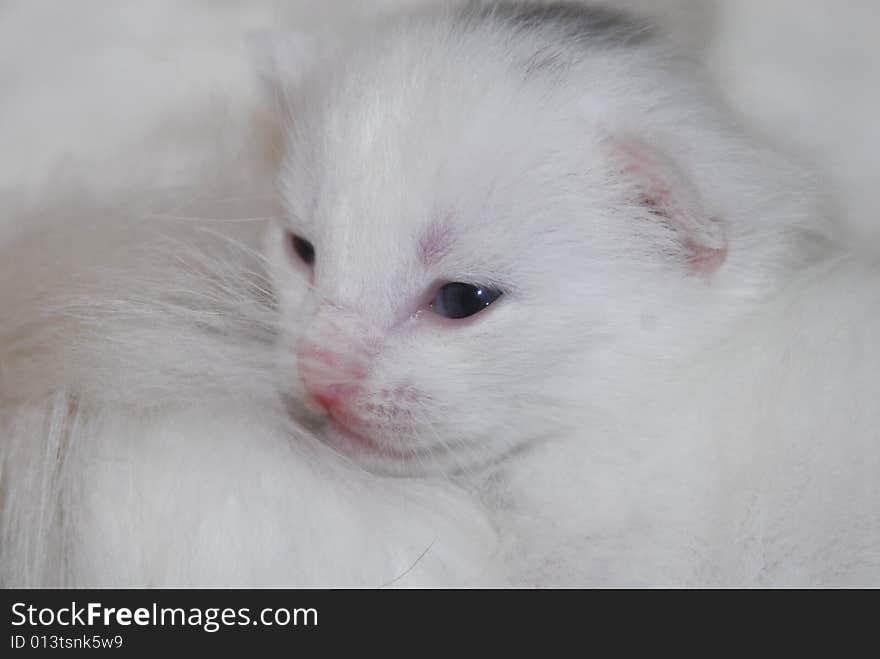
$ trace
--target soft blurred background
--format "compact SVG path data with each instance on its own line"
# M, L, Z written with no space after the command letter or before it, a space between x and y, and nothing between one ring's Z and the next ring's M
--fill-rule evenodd
M19 232L16 209L47 201L73 187L99 196L134 186L159 192L184 187L214 174L235 181L234 189L245 191L265 185L272 174L258 163L265 148L253 127L265 98L253 72L247 37L257 31L285 28L314 31L372 16L391 7L427 0L77 0L0 0L0 209L0 237ZM666 24L679 41L694 52L731 102L765 134L815 162L839 191L845 218L880 237L875 198L880 182L877 154L880 149L880 41L877 36L880 3L875 0L612 0L603 3L645 10Z

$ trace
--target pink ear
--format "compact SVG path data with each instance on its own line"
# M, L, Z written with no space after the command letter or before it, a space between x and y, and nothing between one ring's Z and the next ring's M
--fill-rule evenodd
M706 208L697 190L677 164L647 147L637 140L629 138L615 138L611 142L615 157L619 159L623 173L632 180L639 202L676 231L688 255L688 265L696 272L707 275L715 272L724 262L727 256L727 241L721 219Z

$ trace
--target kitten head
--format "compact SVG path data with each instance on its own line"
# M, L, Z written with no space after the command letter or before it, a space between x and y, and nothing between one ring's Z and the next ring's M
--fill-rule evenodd
M282 54L303 50L284 46L276 66L291 123L282 183L289 216L266 240L286 329L279 346L284 391L321 421L325 439L372 468L401 473L474 469L543 439L571 434L625 391L624 383L704 336L719 299L746 294L759 286L754 262L770 263L764 275L785 259L773 246L755 247L743 256L730 247L742 236L753 236L768 202L759 177L741 175L755 158L686 80L677 77L640 24L614 14L557 6L541 9L517 3L403 18L313 58L307 74Z

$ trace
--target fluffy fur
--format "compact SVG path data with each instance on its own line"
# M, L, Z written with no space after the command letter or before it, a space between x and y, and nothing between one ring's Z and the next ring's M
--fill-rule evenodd
M51 586L294 585L444 585L497 582L490 560L498 541L479 504L448 481L379 479L331 452L291 418L278 395L274 357L278 315L261 256L246 244L256 222L234 229L215 222L182 225L180 220L127 221L124 211L106 209L80 198L74 207L91 222L67 224L46 208L37 214L51 229L13 247L16 254L31 253L36 259L4 261L2 271L16 309L0 323L4 358L0 367L0 434L3 438L3 515L0 578L7 585ZM101 261L100 268L80 260L84 252Z
M282 174L289 228L315 244L314 289L286 257L283 234L271 236L268 244L283 313L293 329L282 345L280 360L290 360L288 390L297 391L296 344L306 343L368 367L364 396L356 401L359 421L376 429L381 448L464 469L532 443L537 437L572 433L604 390L621 388L617 381L631 360L641 365L695 350L706 336L715 337L747 304L761 298L816 252L822 241L821 216L811 193L780 158L738 136L729 123L652 40L643 24L603 13L584 13L581 25L567 11L526 14L522 7L504 5L448 17L431 15L390 26L379 39L345 44L338 67L321 68L299 88L280 81L291 104L293 136ZM506 291L506 298L472 322L450 325L424 309L422 299L443 280L492 285ZM426 266L419 257L419 242L439 228L449 246L446 256ZM719 251L725 267L702 276L690 264L693 248ZM671 210L643 202L656 192L673 198Z
M402 583L625 584L866 584L880 581L880 451L876 337L880 322L877 260L842 245L814 183L785 159L748 139L644 23L599 12L494 4L408 15L359 36L318 46L284 34L267 49L290 140L282 162L283 217L264 233L265 257L253 251L255 222L241 232L121 225L114 209L88 212L108 250L105 259L80 260L96 242L77 225L23 240L10 254L43 254L43 262L18 257L2 262L3 304L14 311L0 322L3 458L3 583L32 585ZM370 437L372 449L343 444L301 386L306 345L362 366L346 422ZM425 303L442 281L465 281L504 289L502 300L466 323L441 322ZM317 248L313 271L289 250L289 230L308 238Z

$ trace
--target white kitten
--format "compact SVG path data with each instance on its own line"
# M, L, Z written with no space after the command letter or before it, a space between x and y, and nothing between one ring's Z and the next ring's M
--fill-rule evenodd
M592 404L604 409L603 390L617 390L625 366L692 353L793 272L821 242L813 201L777 158L743 140L653 41L643 26L610 13L560 7L501 5L404 20L351 45L286 95L291 98L292 138L282 178L290 221L267 239L282 311L292 331L281 344L281 359L290 361L288 391L320 402L331 415L330 429L341 444L361 443L356 453L374 465L405 471L468 469L574 427Z
M270 288L262 259L235 240L164 227L174 240L161 242L145 227L116 227L87 205L72 208L107 242L101 269L81 262L82 224L47 234L0 264L0 295L13 314L0 318L0 431L3 435L2 582L16 585L506 583L523 584L878 583L880 441L878 437L878 270L833 242L812 182L776 154L746 139L688 72L642 24L605 12L553 5L501 4L406 15L335 44L284 36L269 49L291 136L281 178L289 217L265 235ZM324 443L315 442L290 414L312 425Z
M290 219L267 237L282 314L289 320L278 353L291 397L311 402L326 441L374 470L402 474L443 473L483 489L510 546L506 559L516 581L579 583L872 583L880 580L880 451L877 370L880 354L872 339L880 329L880 271L829 244L830 229L812 182L781 158L745 137L643 24L608 12L564 5L490 4L402 19L349 42L314 51L305 70L302 41L282 42L275 66L292 121L282 183Z

